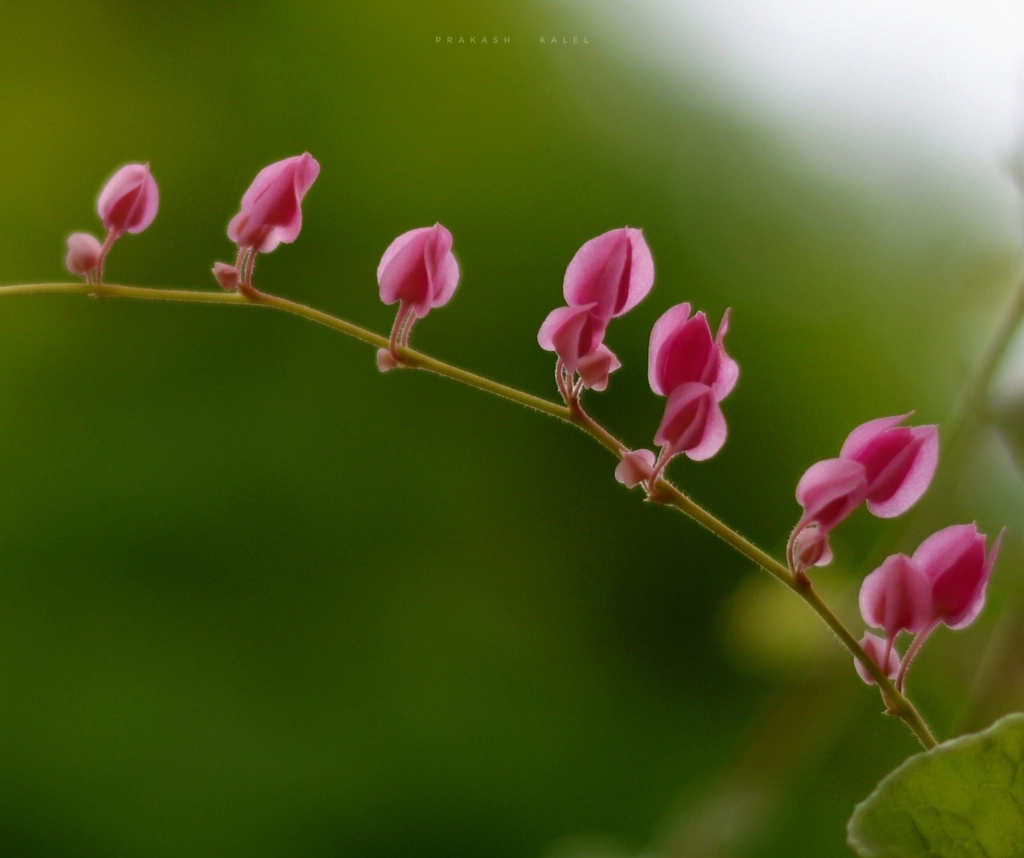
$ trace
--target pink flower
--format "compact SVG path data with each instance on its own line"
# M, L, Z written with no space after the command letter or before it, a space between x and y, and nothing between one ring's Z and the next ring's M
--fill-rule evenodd
M228 224L228 237L242 248L252 248L261 253L271 252L281 243L293 243L299 235L302 225L301 201L319 175L319 163L307 152L274 163L261 170L243 196L240 211Z
M624 227L607 232L586 242L577 252L569 264L564 277L563 290L567 304L572 307L594 304L593 315L605 322L623 314L637 305L652 289L654 278L653 259L640 229Z
M415 229L402 234L394 240L384 253L377 271L381 299L386 304L401 302L409 307L421 319L433 308L446 304L454 293L459 281L459 266L451 250L453 240L450 232L439 223L432 227Z
M105 227L116 237L126 232L135 234L145 230L155 218L159 204L159 193L148 164L128 164L117 171L102 190L98 202L98 213Z
M978 532L976 524L956 525L940 530L925 540L913 555L913 559L930 585L931 618L933 622L943 622L952 629L961 629L973 622L984 606L988 581L997 558L1005 530L1000 533L990 551L986 553L986 536Z
M257 254L271 252L281 243L293 243L302 229L302 201L319 174L319 164L308 152L273 163L261 170L243 196L240 211L229 221L227 236L239 246L239 252L234 266L219 262L214 265L214 276L226 291L238 290L250 298L256 299L261 294L251 285Z
M71 273L79 275L88 275L98 266L102 253L100 242L93 236L87 233L74 233L67 240L68 251L66 258L66 265Z
M568 306L552 311L541 326L538 337L541 348L557 353L556 379L559 389L567 403L576 402L582 388L605 390L610 374L622 365L603 341L610 320L633 308L648 294L653 285L654 274L653 259L640 229L620 228L603 234L585 243L571 260L565 274L563 290Z
M880 667L885 663L884 673L891 679L896 677L900 669L900 659L896 651L886 644L884 640L870 633L866 633L860 643L865 652L872 661ZM864 682L870 685L876 684L875 680L859 659L855 658L854 663L857 672Z
M826 530L831 530L866 500L869 510L878 517L889 518L901 514L917 502L926 490L935 472L938 456L938 428L933 425L914 427L897 426L909 415L872 420L854 429L844 443L839 458L824 460L813 465L804 473L797 486L796 497L805 510L798 527L814 521Z
M653 328L650 341L649 374L650 384L655 393L668 397L677 387L690 382L698 382L712 387L715 396L720 402L733 390L739 375L738 363L725 353L724 340L729 324L729 310L724 314L717 333L713 339L706 315L701 311L691 318L689 303L683 303L673 307L660 317Z
M862 615L869 626L885 630L887 643L890 647L900 631L919 632L925 627L931 618L932 608L932 586L918 563L902 554L896 554L887 558L880 567L866 577L860 590L859 603Z
M125 232L138 233L146 229L155 218L159 205L159 193L148 164L128 164L118 170L105 185L100 194L97 205L97 211L108 233L102 245L92 236L86 233L76 233L69 237L66 264L72 273L85 275L87 283L103 284L104 261L112 246Z
M425 317L431 309L442 306L450 300L456 290L460 276L459 266L451 251L453 240L451 233L438 223L431 227L414 229L402 234L389 245L378 266L377 275L382 301L386 304L400 303L392 333L390 350L395 360L400 360L396 349L400 346L407 346L415 319Z
M869 511L880 518L890 518L900 515L916 503L928 488L936 469L938 458L938 426L898 427L910 414L901 416L880 418L861 425L849 435L840 452L840 458L858 462L864 466L867 483L865 494Z
M712 388L697 381L678 386L669 398L663 418L654 440L662 449L657 470L661 471L670 458L683 452L694 461L702 461L715 455L722 448L727 436L727 425Z
M622 458L615 470L615 479L631 489L644 482L648 481L653 474L655 462L655 455L652 451L644 449L624 452Z

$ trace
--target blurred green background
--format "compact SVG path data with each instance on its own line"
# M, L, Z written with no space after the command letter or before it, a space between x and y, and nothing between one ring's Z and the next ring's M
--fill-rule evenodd
M636 856L841 856L849 810L916 745L800 603L680 515L647 505L612 480L613 459L583 436L534 413L421 373L377 373L372 349L301 321L260 309L142 304L61 296L0 302L0 854L14 856ZM530 3L60 2L0 4L0 283L64 280L64 240L72 230L99 230L93 205L102 183L122 162L149 161L162 193L155 225L118 243L106 269L111 282L213 289L212 262L234 258L224 230L250 180L267 163L308 149L322 164L299 241L260 259L256 284L386 333L393 311L380 304L373 272L396 234L438 220L451 229L464 275L455 301L416 327L416 347L553 399L552 358L536 346L538 324L559 301L563 268L586 239L622 224L643 226L659 272L651 298L612 326L608 341L625 363L592 410L635 446L649 445L663 406L645 384L649 326L669 305L688 299L713 317L733 306L730 347L743 373L727 405L730 442L713 462L673 464L673 475L698 499L769 550L780 552L798 512L792 489L809 463L833 455L854 424L909 409L946 430L1012 289L1018 262L1012 231L993 229L967 179L925 172L907 184L868 188L812 165L772 131L701 89L634 63L577 8ZM965 633L939 632L914 669L913 692L940 734L981 726L1024 701L1019 476L1002 440L987 428L974 431L910 523L891 527L861 512L835 535L839 561L817 577L859 634L855 590L881 550L912 549L926 532L960 520L1012 531L983 619ZM445 48L436 35L510 35L511 45ZM591 34L588 48L540 48L538 34Z

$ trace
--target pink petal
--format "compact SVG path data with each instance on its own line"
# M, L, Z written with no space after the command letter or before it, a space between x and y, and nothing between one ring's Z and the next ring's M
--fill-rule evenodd
M980 536L975 523L970 524L948 526L938 531L923 541L913 555L913 560L932 582L938 579L958 557L966 553Z
M901 630L919 632L931 618L932 610L931 585L924 573L911 559L902 554L896 554L887 558L880 567L866 577L861 587L859 601L861 613L868 625L884 629L888 640L893 640Z
M641 301L653 287L654 271L653 260L640 229L622 228L607 232L585 243L571 260L564 278L563 291L567 303L572 306L593 303L598 305L597 314L608 319L622 315Z
M453 253L448 253L444 260L442 267L435 279L435 292L432 302L432 307L440 307L447 303L452 297L458 285L460 277L460 271L458 263Z
M900 515L914 505L928 489L937 467L939 448L938 426L927 425L908 429L914 440L888 466L876 482L876 487L870 487L867 503L868 509L879 518L890 518ZM896 433L901 430L889 430Z
M664 327L659 332L659 347L656 352L652 347L649 365L649 378L653 390L657 393L667 396L683 384L694 382L708 384L714 380L709 377L709 368L714 359L714 342L705 314L699 311L695 316L676 325L666 333ZM655 331L664 319L675 311L680 311L687 306L683 304L669 311L655 324ZM682 312L675 312L675 318L682 318Z
M849 515L862 502L867 485L864 468L860 463L841 458L820 461L811 466L801 478L796 489L796 499L805 509L803 523L816 522L826 530L830 530Z
M666 390L661 383L661 356L666 342L678 328L689 319L691 308L690 303L682 303L671 308L659 318L652 329L649 348L649 382L653 391L660 395L667 396L672 390Z
M901 416L878 418L867 422L859 426L851 432L845 441L840 452L840 458L854 458L872 440L886 430L898 425L914 413L910 412Z
M724 313L716 335L715 342L718 352L718 362L717 371L712 385L717 399L721 401L732 391L738 380L740 370L738 363L725 352L724 343L724 337L728 331L731 312L731 308Z
M431 307L440 307L447 303L453 295L458 284L459 276L458 265L451 251L453 240L451 233L443 226L438 223L432 227L424 248L425 263L430 283Z
M981 612L986 601L987 585L999 553L1005 532L1005 527L1000 532L987 556L982 573L980 586L977 587L974 598L963 611L944 620L948 627L955 630L964 628L972 623Z
M703 433L697 445L691 449L685 451L686 455L693 461L704 461L716 455L724 445L727 438L728 430L726 421L717 399L713 394L708 396L709 404Z
M429 309L431 296L429 280L423 259L425 246L432 228L419 228L398 236L385 251L377 272L381 299L386 305L404 301L422 309L424 316Z

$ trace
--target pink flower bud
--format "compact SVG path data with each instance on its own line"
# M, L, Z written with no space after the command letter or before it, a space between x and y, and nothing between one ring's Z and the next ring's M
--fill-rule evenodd
M105 227L116 237L126 232L135 234L145 230L155 218L159 204L159 193L148 164L128 164L118 170L105 186L98 200L98 213Z
M236 267L222 262L216 262L212 270L214 276L218 283L224 290L229 292L237 290L239 288L241 277L240 273Z
M318 176L320 168L318 163L308 152L276 162L261 170L243 196L240 212L229 222L228 237L241 247L251 247L262 253L272 252L280 243L293 243L299 235L302 225L301 202Z
M816 522L824 531L829 531L848 516L863 500L867 485L865 469L860 463L838 458L815 463L802 476L796 488L796 500L806 509L801 519L802 524Z
M401 301L403 307L408 307L419 318L426 316L432 308L446 304L454 294L460 278L459 266L451 250L453 242L451 233L441 224L430 227L414 229L403 234L394 240L384 253L377 271L381 299L386 305Z
M938 427L933 425L914 427L898 427L910 414L873 420L860 426L849 435L841 450L840 457L861 463L865 469L867 484L865 495L869 511L880 518L890 518L900 515L916 503L928 488L936 469L938 458Z
M650 384L655 393L667 396L684 383L697 382L710 386L719 402L725 398L735 386L739 373L738 363L725 353L724 339L729 323L729 310L724 314L716 335L713 339L706 316L702 311L690 318L690 305L684 302L670 309L660 317L653 328L650 341L649 374Z
M724 445L727 435L727 424L711 388L701 383L693 382L679 386L669 398L662 421L654 440L656 444L661 445L663 461L679 453L686 453L691 460L700 461L713 457Z
M67 243L68 250L66 260L67 267L71 273L78 275L84 275L94 270L99 263L102 252L102 248L99 241L89 233L74 233L68 238Z
M859 603L862 615L869 626L883 629L890 644L902 630L917 633L928 624L932 614L932 588L928 579L917 563L903 554L896 554L887 558L880 567L866 577L860 590Z
M986 557L986 536L978 532L976 524L956 525L940 530L925 540L913 555L914 561L930 584L931 619L944 622L951 629L961 629L973 622L984 606L988 581L997 558L1005 530L1001 532Z
M379 349L376 356L377 365L380 372L387 372L402 365L394 356L389 349Z
M825 566L831 563L833 555L829 542L827 530L813 523L800 528L793 540L792 556L794 571L803 572L814 566Z
M610 373L621 367L621 363L615 354L604 344L600 344L593 352L583 356L578 360L577 368L585 388L601 391L605 390L609 382Z
M615 479L631 489L650 478L654 470L655 456L652 451L643 449L629 451L623 454L622 458L615 470Z
M895 650L888 646L887 642L873 634L867 632L860 642L867 655L877 665L881 668L883 661L887 664L884 669L885 675L893 680L899 672L901 660ZM874 679L859 659L855 658L854 663L857 672L864 682L870 685L876 684Z
M563 291L567 304L574 307L595 304L595 316L606 321L623 314L637 305L652 289L654 278L653 259L640 229L620 228L605 233L585 243L574 256L565 273Z

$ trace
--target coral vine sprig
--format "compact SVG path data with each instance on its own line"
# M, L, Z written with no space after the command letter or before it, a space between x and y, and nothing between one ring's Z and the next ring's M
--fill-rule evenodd
M934 629L942 622L953 630L963 629L975 620L984 606L988 581L998 556L1005 530L1001 531L990 550L986 549L987 539L973 524L949 526L928 537L911 557L901 554L892 555L864 580L859 597L861 612L866 624L885 630L885 657L892 653L896 636L902 631L913 633L915 637L898 667L896 687L902 690L911 662Z
M148 164L129 164L119 169L104 186L98 199L97 212L108 233L102 245L94 236L88 233L74 233L68 238L66 264L71 273L85 276L87 283L102 284L105 259L115 241L126 232L136 234L145 230L155 219L159 205L159 191Z
M68 240L67 267L86 278L86 284L43 284L0 288L0 295L63 292L162 300L262 305L316 321L378 347L379 369L421 368L528 406L572 424L586 432L619 458L614 477L629 487L643 486L649 499L681 510L785 584L816 612L854 656L858 674L879 686L892 714L902 718L928 749L937 741L902 689L907 669L926 637L940 622L961 629L979 614L1003 534L990 549L974 524L949 527L927 539L913 556L893 555L865 580L860 599L865 622L884 631L884 638L868 633L859 642L819 596L805 572L833 560L828 533L864 502L874 515L887 519L908 510L927 489L938 462L938 427L901 425L909 415L872 420L851 432L838 457L813 464L798 482L796 495L804 511L787 545L787 565L783 565L701 507L662 476L668 461L683 453L696 462L718 454L729 431L720 404L735 388L740 368L724 349L731 313L727 310L713 336L705 313L691 314L690 303L675 305L661 316L651 334L648 376L652 391L668 400L654 439L661 452L629 448L582 410L583 389L604 390L620 361L603 342L610 322L636 306L653 288L655 265L641 230L627 227L612 230L586 242L572 258L562 283L566 306L551 311L537 335L542 348L556 353L556 381L564 407L431 358L408 347L413 323L450 300L461 278L450 231L439 224L403 232L386 249L377 271L381 300L399 307L389 340L337 317L255 289L252 282L256 255L297 239L302 226L302 201L319 174L319 163L306 153L264 167L242 198L241 210L230 221L227 234L239 246L236 264L216 263L213 272L224 293L106 285L102 278L104 257L120 234L144 230L155 218L159 195L147 165L129 165L118 171L101 193L98 211L109 232L105 243L80 232ZM894 646L901 630L917 634L902 660Z
M567 404L575 404L584 388L603 390L607 388L610 374L622 366L617 357L603 342L610 321L630 311L647 296L654 284L653 258L640 229L625 227L607 232L588 241L577 251L566 270L563 282L563 293L567 306L553 310L544 321L537 337L542 348L556 353L556 385Z
M235 265L219 262L215 263L213 273L219 284L227 291L238 290L250 297L258 295L252 283L253 273L258 253L269 253L282 243L293 243L302 229L302 201L320 173L319 164L308 152L273 163L260 171L242 198L240 210L229 222L227 236L239 246Z
M417 319L422 319L434 308L443 306L452 298L459 282L460 270L452 251L453 239L449 230L438 223L431 227L413 229L397 237L386 250L378 266L377 275L381 300L388 305L398 303L399 307L390 337L389 348L378 352L378 366L383 372L402 364L398 347L408 347L413 326Z
M900 515L912 507L925 493L937 469L939 444L938 426L932 425L913 427L900 426L911 414L871 420L854 429L843 444L838 458L824 460L811 465L798 482L795 496L805 511L789 539L787 555L791 569L801 574L812 566L823 566L831 562L832 554L827 541L827 534L863 503L877 517L890 518ZM825 550L815 555L800 551L804 530L812 525L816 526L817 540L824 538Z

